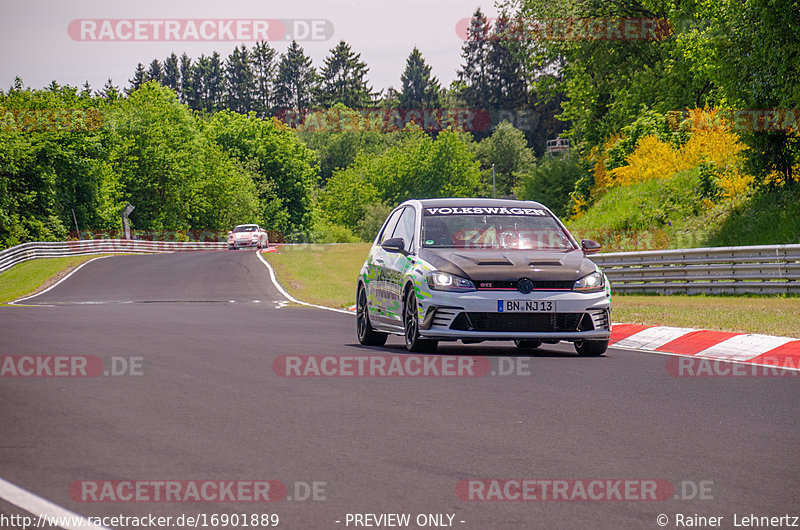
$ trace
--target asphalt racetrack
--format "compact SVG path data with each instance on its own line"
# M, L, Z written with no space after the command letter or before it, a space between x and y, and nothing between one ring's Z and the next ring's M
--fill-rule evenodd
M444 515L426 520L465 529L548 528L676 528L677 516L722 516L720 528L734 528L734 517L800 515L800 415L800 377L677 378L667 373L667 356L611 349L603 358L579 358L570 344L545 346L533 356L519 354L512 343L442 344L438 355L475 356L494 371L483 377L281 377L272 363L280 356L406 355L401 338L393 336L384 348L368 348L357 345L354 315L286 304L254 251L114 256L91 262L55 288L18 306L0 307L0 355L99 356L112 377L1 377L0 387L0 477L81 515L279 514L281 528L310 529L356 528L354 514ZM280 481L288 490L278 502L88 502L73 489L83 481ZM612 499L509 500L464 498L463 484L471 479L565 481L650 480L673 485L668 497L656 500ZM0 513L21 513L14 506L0 499ZM661 514L668 516L666 527L656 523ZM512 375L497 373L511 365Z

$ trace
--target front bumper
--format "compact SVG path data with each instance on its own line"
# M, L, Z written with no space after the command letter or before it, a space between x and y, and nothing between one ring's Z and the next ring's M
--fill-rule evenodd
M257 247L259 243L258 239L254 241L250 240L235 240L237 241L227 243L231 246L238 248L253 247Z
M424 296L420 303L422 319L419 332L422 337L433 339L469 339L492 340L526 339L575 341L580 340L607 340L611 331L611 300L606 292L586 293L555 291L537 291L526 295L515 291L475 291L467 293L458 293L431 291L431 296ZM498 300L508 300L555 301L556 313L504 313L498 311Z

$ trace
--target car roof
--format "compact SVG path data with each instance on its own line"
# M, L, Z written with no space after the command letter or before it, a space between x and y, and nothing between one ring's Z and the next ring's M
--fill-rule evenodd
M408 201L409 203L418 202L423 208L434 207L466 207L470 206L518 208L522 207L533 208L541 208L548 209L543 205L534 201L525 201L509 199L477 198L440 198L436 199L424 199L413 201Z

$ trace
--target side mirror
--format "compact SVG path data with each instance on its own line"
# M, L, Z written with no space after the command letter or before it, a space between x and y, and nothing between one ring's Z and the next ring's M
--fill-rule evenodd
M405 244L403 238L390 238L382 243L381 247L388 252L401 253L405 255L407 254L405 250Z
M232 231L228 231L227 234L229 237L232 233Z
M598 253L602 247L598 242L592 240L588 240L584 239L585 240L581 240L581 248L586 255L589 255Z

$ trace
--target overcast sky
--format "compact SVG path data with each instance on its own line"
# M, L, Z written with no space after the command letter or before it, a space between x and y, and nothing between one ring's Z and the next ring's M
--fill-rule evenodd
M11 85L15 76L19 75L27 86L40 89L54 79L61 84L81 85L87 80L98 90L110 76L117 86L125 87L138 62L148 63L155 58L162 59L174 50L178 56L185 51L192 58L217 50L225 58L238 43L214 41L196 42L179 41L97 42L76 40L67 32L71 21L91 19L160 20L187 19L215 20L222 19L328 19L334 28L331 40L299 42L318 68L327 54L340 40L346 40L370 67L369 80L375 90L401 86L400 77L411 49L416 45L443 85L447 86L455 77L461 61L461 47L463 42L456 32L457 21L469 17L478 6L491 18L497 14L493 0L394 0L136 0L127 2L82 0L3 0L0 34L0 86L4 89ZM281 40L270 43L280 53L285 52L288 42Z

